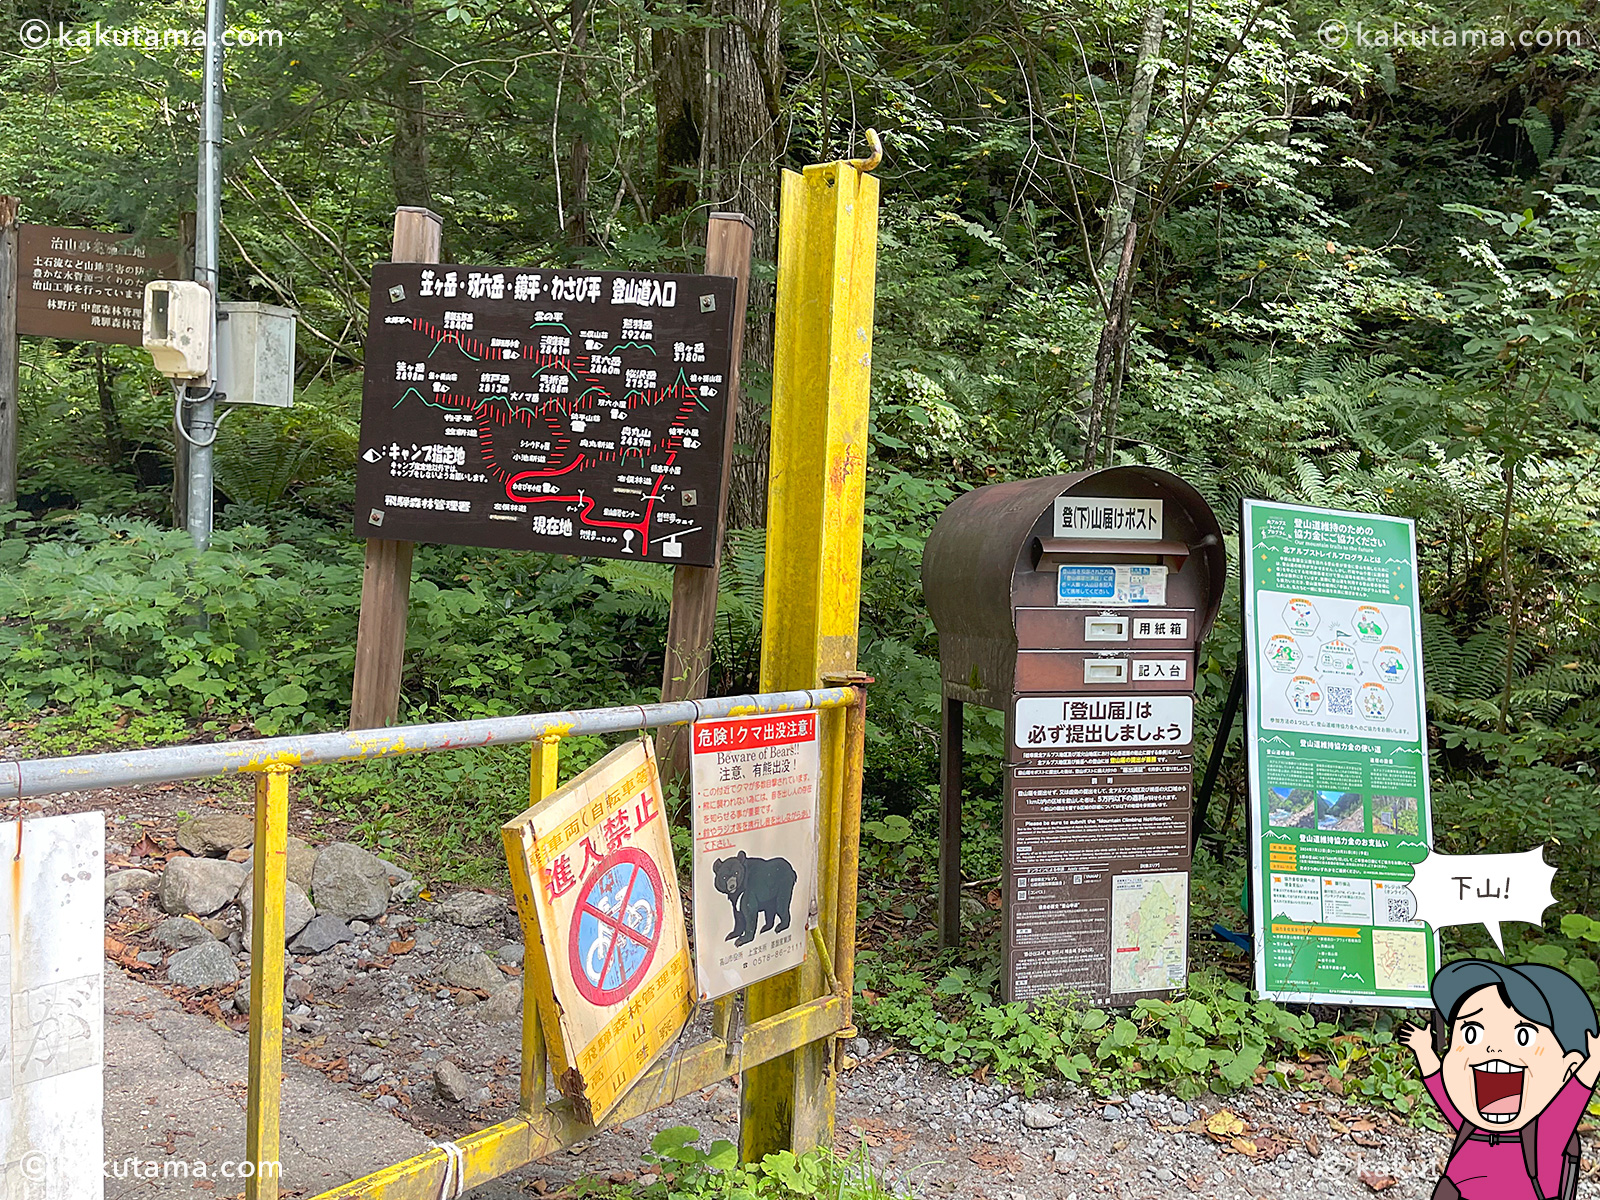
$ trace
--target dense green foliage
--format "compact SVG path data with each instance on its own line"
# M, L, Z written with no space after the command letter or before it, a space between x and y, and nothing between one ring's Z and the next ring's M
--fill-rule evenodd
M1316 1055L1327 1078L1393 1101L1416 1094L1382 1017L1288 1013L1248 999L1205 934L1214 920L1239 926L1238 828L1219 831L1226 861L1198 860L1194 915L1199 972L1189 998L1120 1015L995 1006L993 914L976 912L962 953L935 955L929 926L938 700L936 642L920 593L920 547L942 507L967 487L1100 461L1155 463L1193 480L1231 530L1240 496L1280 498L1409 516L1419 522L1437 845L1455 853L1549 847L1559 904L1514 949L1600 986L1595 966L1600 736L1600 456L1595 378L1600 248L1600 65L1592 48L1326 45L1314 35L1324 21L1548 32L1576 19L1555 0L1505 13L1399 4L1379 15L1323 0L1166 9L1129 215L1137 222L1125 341L1108 356L1102 332L1115 309L1115 181L1127 182L1145 8L1076 0L855 7L829 1L782 6L783 73L772 102L781 166L852 153L869 121L885 133L861 662L873 675L863 981L882 998L861 1015L948 1062L1018 1077L1229 1087ZM0 537L0 707L44 750L338 726L347 706L361 551L348 535L368 264L384 257L395 200L434 204L453 261L693 267L697 229L729 170L658 146L659 40L718 29L723 8L689 1L307 7L290 1L236 13L237 24L286 30L283 47L231 55L223 287L227 295L294 303L303 315L298 407L236 416L219 443L220 534L203 557L170 531L171 401L139 351L27 340L23 348L22 502ZM418 550L404 704L406 717L503 713L654 698L670 580L653 568L429 546ZM197 54L53 47L0 62L0 190L24 196L24 219L175 236L192 192ZM495 827L526 794L514 754L307 772L306 789L376 842L426 844L433 866L479 877L496 870ZM761 529L735 536L718 630L716 691L753 685L761 619ZM997 871L1000 721L978 712L968 720L970 877ZM1234 588L1202 656L1197 730L1210 737L1240 641ZM196 24L197 4L77 3L7 11L72 22ZM1214 815L1244 791L1242 758L1230 750ZM765 377L757 360L748 405L759 414ZM1459 949L1488 944L1469 928L1448 935Z

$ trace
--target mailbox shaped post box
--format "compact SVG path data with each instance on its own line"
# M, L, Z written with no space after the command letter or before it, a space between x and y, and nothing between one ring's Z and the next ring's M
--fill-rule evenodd
M924 592L939 636L944 710L941 783L940 915L945 944L959 940L962 711L967 702L1006 712L1007 778L1004 841L1004 989L1007 1000L1027 1000L1065 991L1117 1005L1182 988L1186 980L1192 784L1193 692L1197 649L1215 620L1226 579L1226 555L1216 517L1194 487L1166 472L1139 465L985 486L967 493L946 508L926 545L922 569Z

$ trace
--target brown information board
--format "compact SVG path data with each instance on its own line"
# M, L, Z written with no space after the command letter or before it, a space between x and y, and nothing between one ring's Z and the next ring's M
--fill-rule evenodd
M144 286L151 279L176 277L177 260L168 248L133 243L132 235L37 225L19 225L18 304L18 330L19 334L138 346L142 344Z
M362 537L534 550L705 566L714 564L725 467L735 279L728 277L389 263L374 267L356 495L356 533Z

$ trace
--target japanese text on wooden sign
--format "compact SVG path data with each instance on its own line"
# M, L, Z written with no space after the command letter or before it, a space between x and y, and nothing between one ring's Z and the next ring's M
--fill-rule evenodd
M132 235L103 233L98 231L23 224L18 228L17 317L19 334L142 346L144 284L155 278L171 278L177 274L176 258L169 250L134 242Z
M526 549L706 566L714 563L723 477L735 280L723 277L382 263L374 269L356 494L357 536Z
M816 818L820 773L818 713L807 712L700 721L693 726L692 744L694 913L699 998L714 999L791 968L803 960L816 871Z
M530 930L530 969L536 969L541 1018L548 1033L558 1083L586 1123L597 1123L683 1028L692 1006L689 952L653 746L643 740L624 745L503 828L525 931ZM543 953L534 960L531 936L536 935Z
M1438 956L1434 930L1415 918L1416 902L1406 885L1432 838L1414 526L1410 520L1246 500L1242 523L1245 621L1249 690L1246 725L1252 810L1252 870L1256 985L1262 993L1285 1001L1426 1006Z

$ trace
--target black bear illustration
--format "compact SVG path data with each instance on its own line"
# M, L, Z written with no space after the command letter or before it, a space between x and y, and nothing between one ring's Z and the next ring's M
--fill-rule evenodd
M797 875L792 865L784 858L765 859L749 857L741 850L736 858L718 859L713 864L716 889L727 895L733 908L734 928L724 940L733 940L738 947L754 941L760 919L765 915L766 925L758 932L780 931L787 929L791 922L790 910Z

